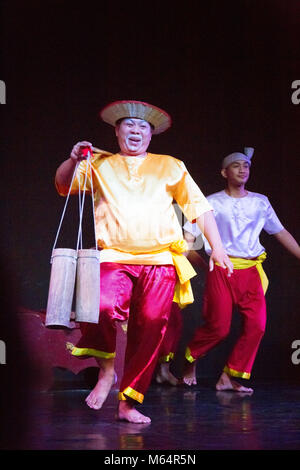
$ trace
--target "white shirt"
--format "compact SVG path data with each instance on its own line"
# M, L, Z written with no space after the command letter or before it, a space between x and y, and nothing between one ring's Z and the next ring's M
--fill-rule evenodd
M230 196L223 190L206 197L213 208L216 221L226 253L230 256L244 258L255 258L265 251L259 240L260 233L263 229L269 234L275 234L284 229L269 201L265 195L248 191L247 196L240 198L235 198ZM197 225L187 222L184 226L184 230L191 233L196 237L202 233ZM212 250L204 236L205 252L210 255Z

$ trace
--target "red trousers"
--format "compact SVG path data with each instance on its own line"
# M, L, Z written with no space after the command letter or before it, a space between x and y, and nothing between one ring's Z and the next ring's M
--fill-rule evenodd
M233 309L236 305L243 319L242 331L228 359L224 370L231 375L244 378L249 378L259 345L265 331L266 317L266 304L259 274L255 266L245 269L235 269L231 277L227 277L227 271L220 267L215 265L212 273L208 271L203 301L203 313L205 324L197 329L191 342L189 343L186 358L191 362L204 355L229 334Z
M105 358L114 356L116 345L116 321L128 321L127 334L127 343L124 364L124 372L120 387L120 399L132 398L142 403L146 391L149 385L158 360L161 344L165 334L171 308L177 276L173 265L131 265L106 262L101 264L100 275L100 314L98 324L84 323L81 328L82 336L76 347L96 350L96 356Z
M179 341L181 337L183 323L181 309L177 303L173 302L170 314L166 332L161 347L159 357L161 362L168 362L173 359L178 346Z

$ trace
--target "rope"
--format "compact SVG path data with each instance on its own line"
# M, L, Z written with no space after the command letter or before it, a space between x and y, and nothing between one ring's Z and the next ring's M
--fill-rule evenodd
M52 250L52 253L55 248L58 238L61 228L64 216L65 216L65 214L68 202L71 190L74 180L77 171L78 165L79 167L79 162L77 162L75 167L74 171L70 185L66 200L63 210L59 225L54 243Z
M88 152L87 164L86 167L84 183L83 194L81 202L81 208L79 216L79 224L77 242L76 251L78 251L79 243L80 238L82 234L82 222L84 205L85 201L86 187L87 175L89 166L90 156L90 152Z
M85 174L84 185L82 193L82 197L81 195L80 184L79 187L79 224L77 238L77 242L76 251L78 251L80 242L80 247L82 250L82 226L83 214L85 199L87 178L88 170L90 170L90 176L92 199L92 204L93 220L94 228L95 246L98 251L96 231L95 215L94 200L94 194L92 173L91 154L88 150L88 156L86 160L87 164ZM76 175L79 164L77 161L74 171L68 192L57 232L52 250L52 253L55 248L61 228L62 224L65 214L71 191L72 186Z
M81 209L81 194L80 183L79 185L78 202L79 213L78 214L79 219L80 219ZM80 240L80 247L82 250L82 233L81 231ZM79 180L78 176L77 174L77 179Z
M92 199L92 203L93 221L94 229L95 245L97 251L98 249L97 239L96 230L95 211L94 202L94 195L93 184L92 171L92 167L91 162L89 162L90 166L90 170L91 178L90 177L91 185Z

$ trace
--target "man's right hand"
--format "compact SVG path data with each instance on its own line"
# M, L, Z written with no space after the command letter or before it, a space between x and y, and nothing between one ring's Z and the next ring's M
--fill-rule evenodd
M227 269L227 274L229 278L233 272L233 264L228 256L225 252L223 248L218 248L220 249L213 249L209 260L209 271L212 271L214 268L214 264L217 263L224 269Z
M89 147L92 153L92 144L87 141L82 141L75 144L72 150L69 158L63 162L57 169L55 179L58 190L61 194L66 194L68 190L71 183L74 172L76 166L79 162L88 158L87 151L85 155L83 153L83 149Z
M84 155L83 153L83 149L87 147L90 147L92 153L92 143L91 143L87 141L82 141L75 144L71 152L70 157L73 161L78 162L87 159L87 155Z

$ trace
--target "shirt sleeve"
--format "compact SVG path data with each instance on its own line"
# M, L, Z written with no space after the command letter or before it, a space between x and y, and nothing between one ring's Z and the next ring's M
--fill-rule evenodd
M269 235L275 234L279 232L284 229L284 227L281 223L278 217L268 199L266 197L268 206L267 205L267 210L265 223L263 228Z
M197 218L204 213L213 210L213 209L204 195L189 173L182 161L177 161L182 171L182 176L176 186L174 193L174 198L180 207L187 219L191 222Z
M91 176L90 167L89 165L87 169L87 161L82 161L77 168L75 176L72 185L70 193L72 195L77 194L85 189L87 193L91 193L91 189L90 178ZM67 196L69 191L69 187L65 186L58 186L56 182L55 183L56 189L60 196Z

